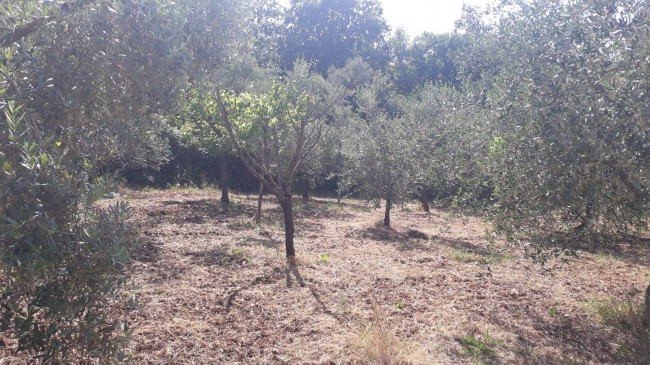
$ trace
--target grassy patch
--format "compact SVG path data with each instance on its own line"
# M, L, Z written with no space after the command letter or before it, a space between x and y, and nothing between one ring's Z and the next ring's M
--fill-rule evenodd
M471 251L456 249L451 252L449 256L452 260L468 263L469 262L476 262L490 264L498 264L509 261L514 259L508 256L503 256L498 254L494 254L482 255Z
M620 261L621 259L621 257L619 255L608 253L607 254L603 253L597 253L599 254L594 254L594 257L603 261Z
M344 206L341 204L336 203L332 202L327 202L324 207L325 207L326 210L335 210L342 211L344 210Z
M461 354L471 356L475 364L491 364L497 361L496 349L504 344L502 341L490 335L488 330L484 335L476 337L468 335L457 340L464 348L461 352Z
M618 329L626 333L631 334L641 347L646 349L650 348L650 327L647 319L644 319L644 309L645 303L637 297L638 291L631 291L626 298L622 300L614 298L597 298L585 303L585 309L589 312L595 313L603 324L612 328ZM616 351L616 356L621 359L633 362L644 362L648 360L646 356L638 354L638 351L632 351L629 345L634 344L633 343L620 343Z
M472 252L463 250L455 250L450 253L450 258L456 261L463 262L478 262L483 261L483 257L482 256Z
M643 329L643 304L635 299L635 295L630 295L624 300L619 300L612 298L594 299L586 303L586 309L598 315L602 323L613 328L617 328L627 330L639 330Z

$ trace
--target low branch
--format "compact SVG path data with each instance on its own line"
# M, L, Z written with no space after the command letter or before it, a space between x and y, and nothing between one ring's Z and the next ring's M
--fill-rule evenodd
M0 47L7 47L20 40L37 31L41 27L48 21L49 21L55 18L51 16L49 17L44 17L38 18L33 21L22 26L17 26L10 32L5 34L0 37Z

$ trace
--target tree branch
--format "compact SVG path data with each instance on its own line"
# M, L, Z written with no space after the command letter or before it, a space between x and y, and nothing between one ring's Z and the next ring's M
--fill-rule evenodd
M238 139L235 135L229 119L227 110L221 96L221 90L217 88L216 92L217 96L217 100L224 124L225 127L241 160L252 175L259 181L270 191L280 199L282 196L282 191L277 184L273 184L268 180L253 167L251 163L256 163L253 159L249 159L245 154Z
M29 23L22 26L17 26L10 32L5 34L0 37L0 47L7 47L16 42L17 42L31 34L35 32L47 22L54 19L54 15L49 17L44 17L38 18Z

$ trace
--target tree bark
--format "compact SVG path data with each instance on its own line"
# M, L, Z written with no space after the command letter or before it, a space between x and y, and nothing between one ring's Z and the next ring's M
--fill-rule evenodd
M0 36L0 47L8 47L14 43L19 41L26 37L35 32L44 25L48 21L55 19L55 17L51 16L49 17L44 17L38 18L31 22L21 26L16 26L12 31L7 33Z
M219 156L220 169L221 181L221 202L227 204L230 202L229 197L228 173L228 157L226 153L220 153Z
M384 221L383 222L384 226L390 226L390 212L392 205L391 199L386 199L386 205Z
M259 184L259 188L257 206L257 210L255 218L256 223L260 224L261 220L262 204L264 189L264 185L261 181Z
M286 257L295 257L294 238L294 224L292 204L292 196L285 194L282 200L281 206L283 210L284 217L285 223L285 239Z
M643 314L643 322L644 326L650 328L650 285L648 285L648 287L645 291L645 300Z
M426 188L423 188L421 191L420 196L420 200L422 207L423 211L429 213L430 211L430 207L428 201L428 192Z

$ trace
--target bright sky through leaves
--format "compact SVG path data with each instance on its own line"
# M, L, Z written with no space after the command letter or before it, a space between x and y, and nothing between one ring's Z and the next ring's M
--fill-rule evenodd
M399 27L404 27L411 36L415 36L420 34L424 31L436 33L445 33L454 31L454 22L461 16L463 2L471 5L484 7L490 0L380 0L384 11L384 16L390 26L393 30ZM290 3L290 0L279 0L280 3L286 6Z
M412 37L420 34L424 31L436 33L444 33L453 31L455 21L459 19L462 13L462 7L463 3L475 6L480 6L484 7L488 0L381 0L384 11L384 16L392 29L403 26Z

